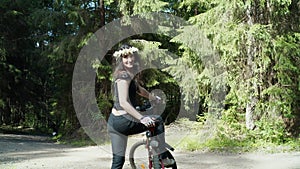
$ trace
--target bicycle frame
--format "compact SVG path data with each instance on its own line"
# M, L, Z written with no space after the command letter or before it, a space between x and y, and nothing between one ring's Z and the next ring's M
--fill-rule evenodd
M157 156L158 159L161 166L161 169L165 169L163 162L158 158L158 154L156 152L152 152L156 150L155 149L154 146L156 147L158 144L156 145L151 145L151 141L154 141L158 143L153 136L154 136L154 132L155 128L154 127L150 127L148 131L146 131L146 148L148 151L148 153L149 169L152 169L154 161L154 158L157 158L153 156Z

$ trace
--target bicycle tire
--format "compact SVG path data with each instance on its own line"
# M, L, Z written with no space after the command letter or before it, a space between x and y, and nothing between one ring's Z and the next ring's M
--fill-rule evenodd
M143 141L139 141L132 145L132 146L129 153L129 161L132 168L133 169L138 169L138 167L136 163L134 155L136 151L137 148L141 146L144 146L145 147L145 151L147 151L146 146L146 142L144 139ZM148 161L147 162L148 164Z
M134 155L136 150L141 146L144 146L144 151L149 151L146 148L146 141L144 140L140 141L139 141L132 145L132 146L129 153L129 158L130 164L132 168L133 169L138 169L138 166L135 160L135 159ZM177 169L177 165L175 159L169 150L168 152L167 150L167 156L169 159L173 159L175 162L172 166L168 167L164 167L167 168ZM147 165L148 165L149 161L147 161ZM155 165L154 163L153 165ZM149 167L145 167L147 168ZM160 166L159 168L161 168Z
M170 151L167 150L166 155L167 153L167 157L170 159L173 159L175 162L172 166L168 167L165 168L168 168L177 169L177 166L176 161L174 157L173 156Z

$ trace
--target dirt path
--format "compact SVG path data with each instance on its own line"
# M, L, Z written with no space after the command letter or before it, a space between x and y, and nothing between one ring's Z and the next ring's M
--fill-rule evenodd
M0 168L3 169L109 169L111 161L111 156L110 145L100 146L93 146L81 148L76 148L64 145L61 145L50 142L44 137L21 135L14 135L0 134ZM300 169L300 153L290 153L268 154L256 153L258 154L223 154L215 153L193 152L184 152L176 151L172 154L175 156L179 169ZM130 169L127 156L124 169ZM136 140L140 138L132 138Z

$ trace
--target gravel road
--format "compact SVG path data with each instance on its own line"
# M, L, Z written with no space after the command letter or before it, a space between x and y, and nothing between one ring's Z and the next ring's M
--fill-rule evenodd
M62 145L47 141L47 137L36 136L0 134L0 169L109 169L111 161L111 154L110 145L96 146L77 148L65 145ZM187 152L175 150L173 154L178 164L178 169L300 169L300 152L271 154L257 153L237 154L219 153L197 152ZM127 156L124 169L130 169ZM129 142L133 142L141 138L135 137Z

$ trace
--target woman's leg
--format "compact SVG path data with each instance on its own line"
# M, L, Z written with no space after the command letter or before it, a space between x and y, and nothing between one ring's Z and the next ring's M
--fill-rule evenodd
M121 134L113 132L110 132L111 141L112 147L113 157L111 169L122 169L123 166L125 161L125 155L127 143L127 136L125 136Z
M156 115L152 115L150 116L156 119L155 134L157 135L153 136L158 140L159 144L158 151L157 153L161 155L161 158L166 158L166 156L164 152L166 152L165 141L165 131L164 122L162 118L160 116ZM137 134L143 132L149 129L142 124L143 123L135 122L132 120L128 126L129 126L126 132L127 135Z
M127 143L127 136L130 135L137 134L146 131L148 128L141 123L137 122L134 118L129 115L127 117L126 115L122 116L115 116L111 115L111 116L108 123L108 127L111 138L112 143L113 155L113 162L112 169L121 169L124 163L125 159L125 154ZM157 153L161 155L162 158L166 158L164 154L166 150L165 145L165 132L163 119L159 116L152 116L150 117L154 117L157 121L155 129L156 136L155 136L159 142L159 150Z
M127 143L127 136L122 134L119 132L113 127L114 125L119 126L123 124L124 125L123 128L127 127L124 124L124 120L122 120L122 118L114 116L115 115L111 114L108 121L108 126L107 124L109 135L110 135L112 148L113 156L111 169L122 169L123 166L125 161L125 155Z

